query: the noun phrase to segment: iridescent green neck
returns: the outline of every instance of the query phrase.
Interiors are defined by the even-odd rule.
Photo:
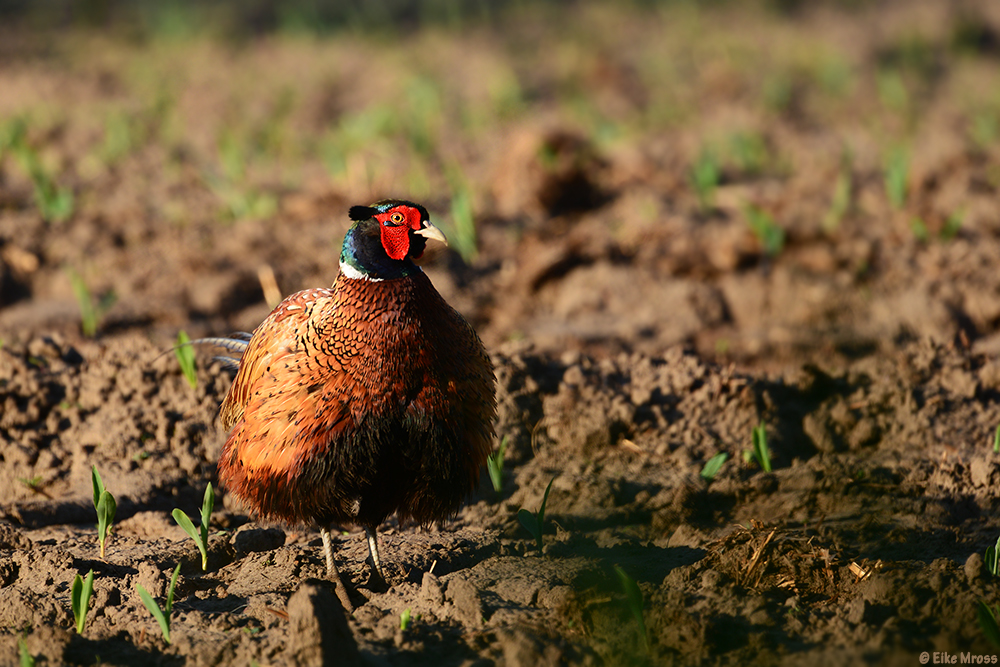
[[[407,277],[421,271],[407,256],[401,260],[393,260],[386,254],[376,227],[374,236],[369,229],[372,221],[358,222],[350,228],[345,237],[340,258],[341,272],[349,278],[373,281],[389,280]]]

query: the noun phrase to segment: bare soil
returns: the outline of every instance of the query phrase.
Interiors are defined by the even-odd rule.
[[[20,638],[38,664],[179,665],[317,664],[430,665],[852,663],[917,664],[921,652],[1000,654],[979,628],[977,604],[1000,602],[1000,581],[984,566],[983,553],[1000,536],[1000,457],[993,448],[1000,407],[1000,6],[986,2],[886,2],[854,9],[826,4],[786,13],[740,5],[639,11],[586,6],[567,23],[526,11],[493,28],[417,30],[387,49],[363,36],[269,36],[235,44],[204,37],[141,40],[82,33],[0,36],[0,137],[25,118],[25,140],[57,184],[74,192],[74,211],[65,221],[47,220],[22,154],[0,143],[0,664],[16,664]],[[452,205],[464,186],[477,216],[478,254],[438,251],[424,265],[434,284],[478,328],[496,364],[499,392],[498,438],[507,442],[500,492],[484,471],[479,491],[454,519],[425,530],[389,522],[381,532],[388,588],[370,583],[363,534],[345,525],[335,551],[356,610],[346,615],[326,580],[318,533],[257,524],[222,491],[212,518],[208,566],[169,513],[179,507],[195,518],[224,440],[216,412],[230,380],[208,353],[199,357],[199,385],[189,387],[170,348],[182,328],[194,337],[250,330],[267,314],[269,274],[284,293],[332,282],[349,205],[402,195],[424,202],[462,249]],[[119,505],[106,558],[99,557],[91,483],[94,464]],[[138,596],[139,583],[163,604],[170,573],[181,562],[169,645]],[[114,292],[95,337],[83,336],[69,269],[82,277],[93,303]],[[69,602],[72,578],[92,570],[96,573],[87,628],[77,635]],[[517,518],[518,509],[537,510],[551,481],[541,551]],[[710,153],[718,157],[718,185],[700,199],[691,170]],[[885,180],[896,150],[907,154],[902,201],[894,204]],[[759,423],[765,424],[773,471],[744,458]],[[758,225],[759,211],[784,232],[776,247]],[[720,451],[729,457],[710,481],[700,473]],[[639,585],[641,608],[627,595],[619,571]]]

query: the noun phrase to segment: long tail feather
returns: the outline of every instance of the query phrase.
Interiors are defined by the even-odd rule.
[[[202,344],[208,344],[218,346],[235,353],[241,354],[245,351],[252,336],[253,335],[243,332],[237,332],[228,337],[213,337],[201,338],[190,341],[189,345]]]
[[[236,356],[228,356],[222,355],[213,357],[215,361],[219,361],[223,369],[234,374],[238,371],[241,358],[253,335],[245,332],[236,332],[227,337],[210,337],[195,339],[173,347],[172,350],[193,345],[212,345],[223,348]],[[164,354],[170,351],[166,350]]]

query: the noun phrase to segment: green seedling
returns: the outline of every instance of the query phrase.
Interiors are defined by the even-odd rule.
[[[436,142],[436,130],[441,114],[441,104],[440,93],[433,79],[425,77],[415,77],[405,86],[404,93],[407,100],[407,113],[400,117],[400,124],[414,152],[425,159],[432,155]]]
[[[994,448],[994,452],[1000,454],[1000,425],[998,425],[995,432],[993,448]]]
[[[785,230],[777,224],[770,214],[754,206],[747,206],[745,212],[748,224],[766,256],[771,257],[777,256],[783,248],[785,241]]]
[[[453,237],[452,244],[466,263],[471,264],[478,255],[478,237],[473,208],[472,194],[466,181],[458,167],[449,170],[449,181],[452,193],[450,210],[452,221]]]
[[[768,77],[764,82],[762,90],[763,101],[767,108],[774,112],[782,112],[788,109],[792,101],[794,91],[792,79],[786,74],[779,72]]]
[[[1000,120],[996,113],[986,111],[979,113],[973,118],[969,131],[969,135],[978,148],[985,149],[991,146],[1000,136]]]
[[[724,452],[719,452],[708,460],[703,467],[700,476],[707,481],[712,481],[725,462],[728,458],[728,453]]]
[[[849,64],[841,57],[828,57],[822,62],[816,75],[823,90],[832,96],[841,97],[848,93],[852,85],[853,74]]]
[[[192,389],[197,388],[197,377],[195,357],[194,351],[190,343],[190,338],[186,332],[182,330],[178,333],[176,345],[174,351],[183,375]]]
[[[996,544],[993,546],[987,547],[985,554],[985,563],[989,572],[995,576],[1000,575],[1000,537],[998,537]]]
[[[100,557],[104,559],[107,540],[111,533],[111,529],[117,508],[115,499],[105,488],[95,465],[92,469],[92,479],[94,503],[98,519],[98,531],[100,547]]]
[[[411,608],[407,608],[402,611],[400,618],[400,630],[404,632],[408,629],[411,621]]]
[[[841,165],[834,186],[830,207],[824,217],[822,225],[825,233],[832,233],[838,229],[842,220],[851,208],[853,189],[853,158],[850,151],[845,150],[841,158]]]
[[[942,241],[949,241],[955,238],[961,229],[964,221],[964,211],[957,211],[947,217],[938,235]]]
[[[1000,626],[998,626],[997,617],[1000,613],[1000,605],[995,609],[991,607],[981,599],[978,604],[977,615],[980,627],[988,640],[995,646],[1000,648]]]
[[[876,81],[878,95],[882,104],[889,110],[899,113],[908,112],[910,97],[906,85],[899,71],[892,69],[885,69],[877,72]]]
[[[275,196],[266,192],[260,192],[248,186],[243,186],[225,179],[210,175],[206,177],[206,182],[222,203],[221,216],[225,221],[254,220],[264,219],[273,215],[277,209],[278,202]]]
[[[738,169],[745,175],[751,176],[759,174],[764,170],[769,158],[767,146],[763,138],[759,133],[749,132],[739,132],[732,135],[729,140],[730,153],[733,161]]]
[[[695,190],[702,212],[709,210],[713,205],[715,191],[719,184],[721,176],[721,169],[717,158],[713,151],[704,148],[690,171],[690,181]]]
[[[66,188],[61,188],[56,185],[53,179],[43,166],[37,152],[27,144],[23,132],[15,133],[9,144],[12,151],[23,169],[28,175],[33,185],[35,201],[43,218],[48,222],[63,222],[73,214],[74,200],[72,191]]]
[[[181,565],[179,562],[173,572],[168,590],[166,603],[162,611],[157,603],[141,584],[137,584],[137,590],[143,603],[157,621],[161,629],[162,634],[166,643],[170,645],[170,618],[172,610],[175,589]]]
[[[200,529],[196,529],[188,516],[180,508],[175,508],[171,514],[180,527],[194,540],[202,555],[202,565],[203,571],[207,570],[208,527],[215,500],[214,492],[210,482],[206,490],[201,511],[201,524]]]
[[[892,206],[898,210],[904,206],[907,195],[907,183],[909,172],[909,155],[905,149],[899,147],[892,149],[886,159],[884,180],[887,196]]]
[[[82,634],[85,628],[88,608],[93,589],[94,572],[91,569],[85,579],[78,574],[75,577],[71,589],[71,605],[76,625],[77,634]]]
[[[113,291],[107,292],[99,301],[95,301],[89,288],[81,276],[74,269],[67,268],[66,271],[71,283],[72,290],[79,305],[81,317],[81,332],[88,337],[95,337],[100,321],[115,302],[117,297]]]
[[[35,660],[28,650],[24,637],[23,636],[18,639],[18,647],[20,667],[35,667]]]
[[[518,511],[517,517],[522,526],[529,531],[535,540],[539,553],[542,553],[544,518],[546,505],[554,478],[552,479],[547,486],[540,506],[537,512],[530,512],[529,510],[522,508]]]
[[[763,421],[760,424],[752,429],[752,449],[744,451],[744,460],[748,463],[755,460],[764,472],[771,472],[772,469],[769,450],[766,437],[766,431]]]
[[[42,475],[37,475],[29,479],[18,477],[17,480],[23,484],[34,493],[43,493],[42,485],[43,479]]]
[[[648,650],[648,638],[643,611],[643,599],[641,591],[635,581],[619,565],[615,565],[614,569],[619,580],[626,598],[627,605],[637,623],[644,650]]]
[[[508,439],[506,435],[502,439],[500,444],[497,450],[488,455],[487,464],[488,471],[493,487],[497,493],[501,492],[503,480],[503,468],[504,460]]]
[[[926,243],[929,239],[930,234],[927,225],[923,219],[915,216],[911,221],[911,230],[915,238],[922,243]]]

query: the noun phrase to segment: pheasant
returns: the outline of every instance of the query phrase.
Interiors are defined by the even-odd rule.
[[[327,569],[345,606],[349,606],[334,560],[329,527],[352,523],[365,528],[372,570],[384,581],[376,530],[391,515],[423,525],[453,515],[475,487],[491,447],[496,409],[495,378],[491,361],[473,327],[441,297],[414,260],[422,255],[429,238],[448,243],[423,206],[401,200],[383,200],[368,206],[353,206],[348,212],[353,223],[345,237],[340,258],[340,273],[330,288],[310,289],[289,296],[250,334],[201,340],[223,346],[240,356],[230,361],[238,371],[220,409],[221,422],[230,432],[218,464],[219,482],[261,519],[292,525],[319,525]]]

